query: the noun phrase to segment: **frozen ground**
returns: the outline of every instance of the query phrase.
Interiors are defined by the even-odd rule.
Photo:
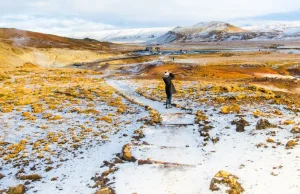
[[[149,80],[133,81],[124,77],[120,79],[107,78],[106,83],[118,91],[113,98],[119,97],[130,111],[120,115],[112,114],[113,124],[102,121],[96,124],[101,127],[96,127],[94,117],[69,111],[63,109],[64,122],[55,121],[47,122],[48,128],[47,133],[37,127],[46,123],[38,117],[35,123],[22,119],[20,113],[0,114],[1,128],[2,142],[16,143],[23,139],[27,139],[32,142],[47,138],[52,131],[69,139],[68,128],[72,126],[86,125],[85,129],[90,128],[95,132],[101,131],[102,138],[86,135],[77,150],[69,149],[75,144],[58,145],[54,143],[50,145],[53,155],[45,153],[45,158],[40,160],[32,159],[28,160],[29,164],[22,169],[26,173],[33,172],[42,176],[41,181],[29,181],[27,193],[94,193],[103,187],[93,187],[95,183],[94,177],[104,173],[108,168],[105,162],[112,161],[122,152],[122,148],[126,143],[131,146],[131,154],[137,161],[115,163],[116,171],[108,174],[108,181],[107,185],[117,193],[125,194],[182,193],[192,194],[226,193],[227,186],[221,187],[219,191],[211,192],[210,183],[215,174],[221,170],[229,172],[236,176],[247,194],[259,193],[274,194],[298,194],[300,190],[299,184],[300,178],[300,147],[297,145],[291,149],[287,149],[286,145],[289,140],[294,140],[299,143],[299,134],[294,134],[290,131],[300,124],[299,114],[286,106],[273,104],[244,104],[238,113],[221,114],[219,106],[202,103],[195,98],[188,96],[183,100],[175,97],[174,102],[185,109],[174,107],[170,109],[166,109],[163,103],[138,94],[136,90],[143,85],[149,94],[155,88]],[[21,168],[16,166],[17,163],[7,162],[1,159],[1,165],[0,172],[5,176],[0,181],[0,188],[4,189],[10,186],[26,182],[17,179],[16,175]],[[161,124],[151,125],[143,122],[143,118],[147,117],[148,113],[143,106],[149,107],[157,111],[162,119]],[[117,107],[110,106],[99,101],[94,101],[94,109],[99,110],[97,118],[117,111]],[[249,123],[244,132],[238,133],[235,125],[231,124],[233,120],[243,118]],[[256,124],[262,118],[268,119],[275,126],[262,130],[256,130]],[[195,123],[195,114],[199,110],[208,118]],[[141,130],[144,136],[139,139],[134,139],[133,135],[137,129]],[[83,99],[77,108],[83,109],[87,107],[87,103]],[[258,110],[263,113],[256,118],[253,113]],[[211,94],[207,92],[200,94],[207,99]],[[222,98],[235,93],[222,93]],[[274,110],[279,110],[283,114],[273,114]],[[54,168],[46,173],[45,169],[50,166]],[[194,87],[197,82],[187,82]],[[25,127],[18,132],[20,125]],[[62,112],[52,111],[54,115]],[[189,90],[189,86],[185,86],[185,90]],[[29,154],[38,154],[34,152]]]
[[[210,181],[218,171],[225,170],[237,176],[246,193],[266,193],[270,194],[293,193],[299,193],[300,168],[299,147],[287,150],[285,144],[294,137],[291,133],[292,125],[283,125],[282,122],[286,120],[292,120],[299,125],[300,117],[289,111],[285,107],[276,105],[251,107],[246,105],[242,108],[240,115],[232,114],[222,114],[214,108],[192,102],[190,107],[194,110],[202,110],[208,117],[207,123],[213,128],[208,132],[212,139],[219,137],[219,141],[214,143],[210,141],[204,146],[203,137],[199,136],[200,125],[184,125],[193,123],[194,118],[188,114],[182,115],[182,110],[175,108],[167,110],[156,102],[137,95],[134,91],[136,83],[132,81],[116,80],[111,80],[107,82],[120,91],[140,102],[144,103],[159,111],[163,116],[162,126],[148,126],[142,129],[146,137],[141,140],[148,143],[134,145],[132,149],[133,156],[140,160],[160,161],[162,164],[139,165],[138,163],[128,163],[119,165],[119,169],[114,175],[113,187],[117,193],[213,193],[209,189]],[[278,108],[285,116],[268,116],[269,121],[278,127],[260,131],[255,129],[259,118],[255,118],[251,113],[257,109],[268,112]],[[238,133],[230,122],[242,116],[251,124],[245,127],[246,132]],[[273,138],[276,143],[267,143],[267,138]],[[222,189],[214,193],[226,193]],[[259,144],[266,145],[260,148]]]

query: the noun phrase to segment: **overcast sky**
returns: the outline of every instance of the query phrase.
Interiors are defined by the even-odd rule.
[[[12,27],[22,29],[45,32],[62,34],[72,31],[96,31],[108,29],[151,27],[178,26],[186,26],[205,21],[222,21],[234,23],[241,25],[265,20],[283,20],[287,21],[296,20],[300,20],[300,0],[200,0],[9,0],[0,3],[0,27]]]

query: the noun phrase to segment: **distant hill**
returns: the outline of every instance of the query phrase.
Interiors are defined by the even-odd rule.
[[[164,44],[177,42],[178,43],[186,43],[209,42],[225,41],[244,40],[275,40],[279,39],[300,38],[300,25],[298,30],[291,31],[291,27],[284,30],[281,28],[277,28],[275,27],[270,30],[262,27],[258,28],[248,26],[247,29],[237,27],[228,23],[222,22],[215,22],[202,22],[190,27],[178,27],[155,39],[146,43],[151,44]]]
[[[75,63],[90,62],[101,59],[105,59],[124,54],[123,53],[125,49],[126,53],[132,47],[105,42],[101,42],[97,40],[89,38],[80,39],[76,39],[47,34],[21,30],[8,28],[0,28],[0,68],[19,67],[64,67]]]
[[[92,39],[75,39],[58,36],[54,35],[28,31],[11,28],[0,28],[0,41],[10,44],[14,46],[22,47],[49,48],[59,48],[82,49],[89,49],[94,50],[103,49],[107,49],[112,45],[111,43],[95,41],[89,41]]]
[[[242,27],[245,29],[251,31],[260,32],[264,32],[277,33],[278,35],[277,39],[288,39],[299,38],[300,36],[300,21],[284,21],[280,22],[269,22],[262,24],[248,26]]]

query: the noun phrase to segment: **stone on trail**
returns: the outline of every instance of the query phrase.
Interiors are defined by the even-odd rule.
[[[196,112],[195,123],[198,124],[202,121],[205,121],[209,118],[200,110],[199,110]]]
[[[226,190],[226,193],[233,194],[239,194],[245,191],[244,190],[244,189],[238,181],[238,177],[227,172],[222,170],[218,172],[211,181],[210,186],[210,190],[213,191],[220,191],[224,186],[228,188],[228,190]]]
[[[137,160],[132,156],[131,152],[131,148],[129,144],[127,144],[123,146],[122,157],[123,160],[131,162],[135,162]]]

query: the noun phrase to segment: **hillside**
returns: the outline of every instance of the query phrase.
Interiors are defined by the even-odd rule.
[[[249,26],[245,29],[237,27],[228,23],[220,22],[202,22],[190,27],[178,27],[172,30],[158,38],[152,41],[147,42],[150,44],[164,44],[174,42],[180,43],[215,42],[222,41],[245,40],[276,40],[296,38],[300,38],[300,27],[295,28],[287,27],[285,29],[281,28],[277,25],[274,25],[271,30],[266,27],[259,26],[257,27],[251,27]]]
[[[7,43],[14,46],[20,47],[24,47],[47,48],[61,48],[84,49],[91,49],[96,50],[109,49],[112,45],[111,43],[95,41],[91,41],[91,39],[75,39],[57,36],[56,35],[46,34],[41,33],[22,30],[11,28],[0,28],[0,41]]]
[[[71,64],[85,62],[92,62],[97,60],[106,59],[122,55],[129,50],[134,49],[134,47],[119,45],[107,42],[102,42],[89,38],[77,39],[62,37],[54,35],[7,28],[0,28],[0,67],[18,67],[23,65],[29,63],[44,67],[63,67]]]
[[[288,21],[290,22],[285,21],[283,22],[270,22],[262,24],[246,26],[244,27],[243,28],[247,30],[259,32],[270,32],[274,33],[274,32],[279,34],[278,39],[284,39],[295,38],[300,37],[300,22],[298,21]]]

